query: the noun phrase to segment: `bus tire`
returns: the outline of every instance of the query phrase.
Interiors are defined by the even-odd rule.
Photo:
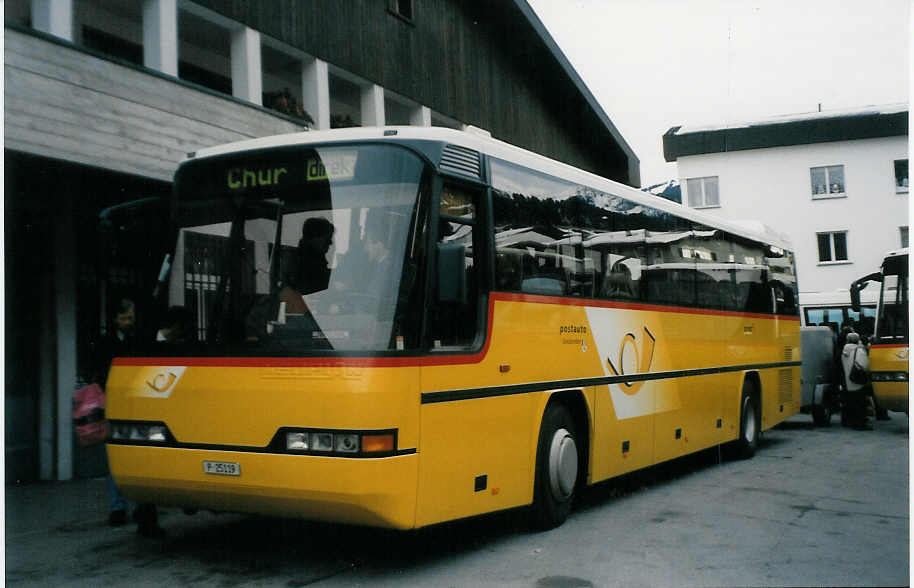
[[[814,424],[818,426],[830,426],[831,423],[832,411],[831,407],[827,404],[824,403],[819,405],[815,405],[812,409],[812,416]]]
[[[542,422],[538,442],[532,513],[532,522],[535,528],[542,530],[551,529],[563,523],[569,515],[577,486],[579,476],[580,452],[576,429],[572,418],[567,408],[562,403],[551,403],[545,411]]]
[[[744,386],[741,402],[740,421],[740,435],[736,442],[736,456],[740,459],[749,459],[753,456],[758,446],[760,433],[760,423],[758,401],[754,385],[748,382]]]

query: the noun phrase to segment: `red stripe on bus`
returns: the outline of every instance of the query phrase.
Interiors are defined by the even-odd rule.
[[[179,365],[191,367],[421,367],[474,364],[482,361],[488,353],[494,320],[494,305],[496,301],[553,304],[567,306],[583,306],[659,312],[727,316],[738,316],[751,318],[799,320],[799,316],[746,313],[656,305],[546,296],[514,293],[492,292],[489,302],[489,319],[484,347],[476,354],[460,355],[427,355],[419,357],[379,357],[375,356],[357,357],[161,357],[117,357],[112,360],[112,365],[125,366],[146,366]]]
[[[799,315],[780,315],[685,307],[629,302],[610,301],[516,293],[497,292],[492,295],[499,300],[548,304],[557,304],[567,306],[583,306],[605,308],[612,308],[670,313],[693,314],[725,316],[733,316],[768,319],[800,320]]]

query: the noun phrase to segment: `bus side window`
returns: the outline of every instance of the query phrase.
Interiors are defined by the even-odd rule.
[[[795,315],[797,311],[794,293],[792,289],[779,282],[773,282],[772,285],[775,294],[776,314],[783,315]],[[829,323],[833,330],[837,330],[838,323]]]
[[[521,287],[522,272],[521,267],[524,253],[507,248],[497,250],[495,260],[495,290],[514,292],[520,291]]]
[[[434,298],[429,311],[430,338],[433,349],[470,347],[476,339],[478,327],[478,315],[479,283],[476,259],[481,247],[476,246],[474,236],[477,230],[475,222],[475,194],[462,188],[445,185],[442,195],[437,246],[434,253],[437,257]]]

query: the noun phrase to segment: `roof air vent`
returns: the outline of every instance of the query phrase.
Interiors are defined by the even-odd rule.
[[[470,177],[476,179],[480,179],[480,162],[479,153],[473,149],[447,144],[442,153],[440,164],[441,171],[454,174]]]

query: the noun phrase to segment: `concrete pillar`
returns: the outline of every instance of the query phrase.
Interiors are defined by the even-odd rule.
[[[177,51],[178,43],[178,21],[177,0],[144,0],[142,17],[144,65],[149,68],[174,76],[178,76],[178,55]]]
[[[70,480],[73,476],[73,431],[72,418],[73,396],[77,380],[77,330],[76,301],[77,297],[76,280],[76,237],[75,214],[61,214],[56,216],[54,240],[55,253],[53,282],[54,286],[53,302],[56,327],[56,409],[56,480]]]
[[[376,84],[371,84],[362,87],[361,96],[361,126],[383,126],[385,123],[384,88]]]
[[[259,105],[262,104],[262,79],[261,56],[261,44],[260,33],[245,26],[244,28],[232,31],[231,38],[231,67],[233,95],[237,98],[249,101]]]
[[[40,273],[36,301],[38,305],[36,320],[39,331],[39,346],[38,417],[38,439],[39,478],[44,481],[54,480],[56,466],[57,404],[57,377],[54,292],[55,280],[54,269]],[[47,223],[42,223],[42,227],[49,235],[53,234],[54,227]],[[47,247],[53,251],[53,242]]]
[[[431,112],[430,108],[423,106],[419,106],[411,110],[410,117],[410,125],[416,126],[431,127]]]
[[[311,116],[314,120],[313,129],[318,130],[330,129],[330,108],[328,67],[326,62],[318,59],[308,59],[302,65],[302,87],[303,107]]]
[[[31,15],[32,25],[35,29],[61,38],[70,41],[74,41],[73,30],[73,0],[31,0]]]

